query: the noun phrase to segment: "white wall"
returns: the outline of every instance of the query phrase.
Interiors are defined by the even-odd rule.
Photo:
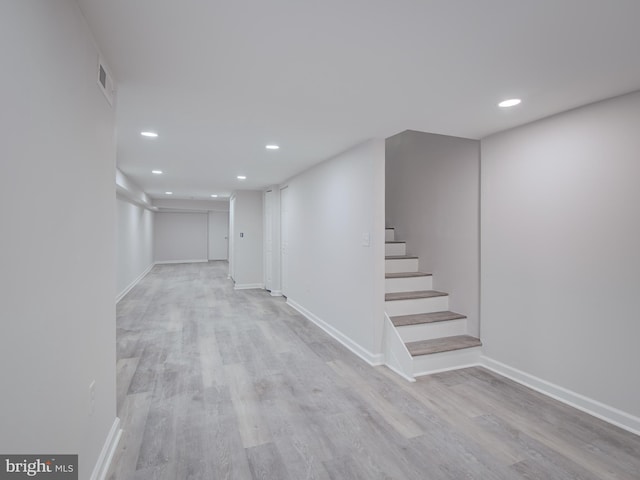
[[[139,280],[141,276],[153,266],[153,219],[154,213],[148,209],[134,203],[118,194],[116,201],[117,226],[116,257],[117,261],[116,290],[119,299]]]
[[[97,54],[89,30],[74,0],[0,2],[0,51],[3,73],[0,77],[0,91],[4,92],[0,117],[2,159],[0,163],[1,246],[0,251],[0,317],[3,323],[0,338],[0,377],[2,381],[0,451],[4,453],[79,453],[79,478],[88,479],[116,417],[115,392],[115,163],[114,114],[97,85]],[[95,405],[91,414],[89,386],[95,379]]]
[[[280,254],[281,248],[280,232],[281,234],[280,190],[279,186],[272,186],[265,191],[263,199],[264,205],[264,255],[265,259],[264,263],[265,287],[270,290],[272,295],[281,295],[281,258]],[[271,259],[267,261],[269,254]]]
[[[208,213],[208,260],[225,260],[228,258],[229,212],[216,212],[212,211]]]
[[[384,308],[384,140],[371,140],[316,166],[288,181],[287,214],[283,218],[289,225],[282,225],[288,236],[287,259],[288,271],[283,273],[287,279],[287,295],[289,301],[321,322],[339,338],[371,362],[381,362],[381,348]],[[363,246],[363,238],[365,234],[370,236],[370,246]]]
[[[259,191],[240,190],[234,193],[232,197],[233,206],[231,210],[233,215],[232,223],[233,227],[233,236],[229,239],[233,244],[229,251],[233,256],[232,264],[233,270],[231,274],[237,288],[260,288],[264,285],[263,270],[263,193]]]
[[[386,140],[386,226],[396,227],[396,240],[407,241],[407,253],[419,256],[420,271],[433,274],[434,289],[447,292],[450,296],[450,309],[467,316],[469,333],[478,337],[479,333],[479,169],[480,141],[412,131],[405,131]]]
[[[290,212],[289,189],[285,184],[280,190],[280,287],[281,291],[284,296],[288,296],[288,286],[289,282],[288,277],[290,268],[289,267],[289,257],[288,253],[289,239],[289,210]]]
[[[156,263],[173,263],[207,261],[208,255],[208,226],[207,213],[169,212],[156,212],[154,222],[154,258]]]
[[[162,198],[153,200],[153,206],[161,209],[163,226],[159,227],[163,230],[162,237],[158,241],[156,256],[156,261],[161,262],[190,261],[223,260],[228,259],[229,213],[229,207],[230,203],[228,199],[203,200],[170,199]],[[202,224],[202,217],[180,217],[184,214],[206,214],[207,227],[203,231]],[[206,244],[206,252],[203,258],[192,257],[192,255],[202,255],[202,244]]]
[[[235,196],[231,195],[229,203],[229,232],[228,255],[229,278],[233,279],[235,266],[234,260],[235,256],[235,227],[234,223],[235,219]]]
[[[582,108],[484,139],[482,143],[482,257],[482,336],[486,356],[529,374],[633,415],[640,416],[639,347],[640,273],[640,156],[640,92]]]

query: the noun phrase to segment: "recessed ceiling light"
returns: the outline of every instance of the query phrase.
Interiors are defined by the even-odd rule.
[[[174,193],[170,191],[166,191],[165,194],[167,195],[171,195]]]
[[[142,136],[151,137],[158,137],[158,134],[154,132],[146,131],[144,131],[140,133]]]
[[[161,170],[152,170],[152,173],[158,175],[163,174],[163,171]]]
[[[272,144],[268,144],[270,145],[266,145],[265,148],[271,150],[276,150],[280,148],[278,145]]]
[[[216,194],[212,194],[211,197],[214,198],[218,197],[218,195]]]
[[[512,107],[517,105],[521,103],[521,99],[515,98],[513,99],[508,99],[503,101],[498,104],[499,107],[503,108]]]
[[[239,175],[238,174],[237,179],[241,180],[245,180],[247,177],[243,175]]]

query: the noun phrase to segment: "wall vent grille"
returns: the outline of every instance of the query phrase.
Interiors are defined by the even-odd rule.
[[[109,104],[109,105],[113,107],[115,99],[116,89],[115,83],[112,77],[109,72],[109,70],[101,58],[98,58],[98,84]]]

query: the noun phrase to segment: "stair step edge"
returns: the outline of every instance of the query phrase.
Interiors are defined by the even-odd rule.
[[[405,344],[411,355],[414,357],[459,350],[482,346],[482,343],[480,339],[467,335],[457,335],[459,336],[445,337],[414,342],[409,342]]]
[[[410,278],[417,277],[432,276],[432,274],[430,273],[418,272],[397,272],[395,273],[386,273],[385,276],[386,279],[403,278]]]
[[[466,319],[466,316],[452,311],[442,311],[440,312],[435,312],[418,314],[406,315],[390,317],[394,326],[399,327],[424,324],[449,321],[455,320]]]
[[[385,294],[385,301],[390,301],[407,300],[414,299],[431,298],[444,296],[448,296],[447,293],[434,290],[426,290],[422,291],[404,292],[399,292],[389,293]]]

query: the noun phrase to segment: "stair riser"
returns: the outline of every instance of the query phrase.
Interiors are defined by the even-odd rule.
[[[385,244],[385,255],[406,255],[406,244],[404,243],[389,243]]]
[[[395,241],[395,231],[391,229],[387,229],[386,231],[385,229],[385,241]]]
[[[426,375],[432,373],[466,367],[479,364],[481,353],[481,347],[470,348],[415,357],[413,357],[413,372],[415,376]]]
[[[436,297],[415,299],[388,301],[385,302],[385,310],[390,317],[404,315],[445,311],[449,310],[448,300],[448,296],[440,296]]]
[[[398,327],[396,327],[404,343],[438,338],[450,336],[463,335],[467,333],[467,319],[458,319],[454,320]]]
[[[411,291],[433,290],[432,281],[432,276],[420,276],[422,277],[394,278],[385,279],[385,293],[391,293]]]
[[[385,269],[386,273],[416,272],[418,271],[418,259],[385,259]]]

